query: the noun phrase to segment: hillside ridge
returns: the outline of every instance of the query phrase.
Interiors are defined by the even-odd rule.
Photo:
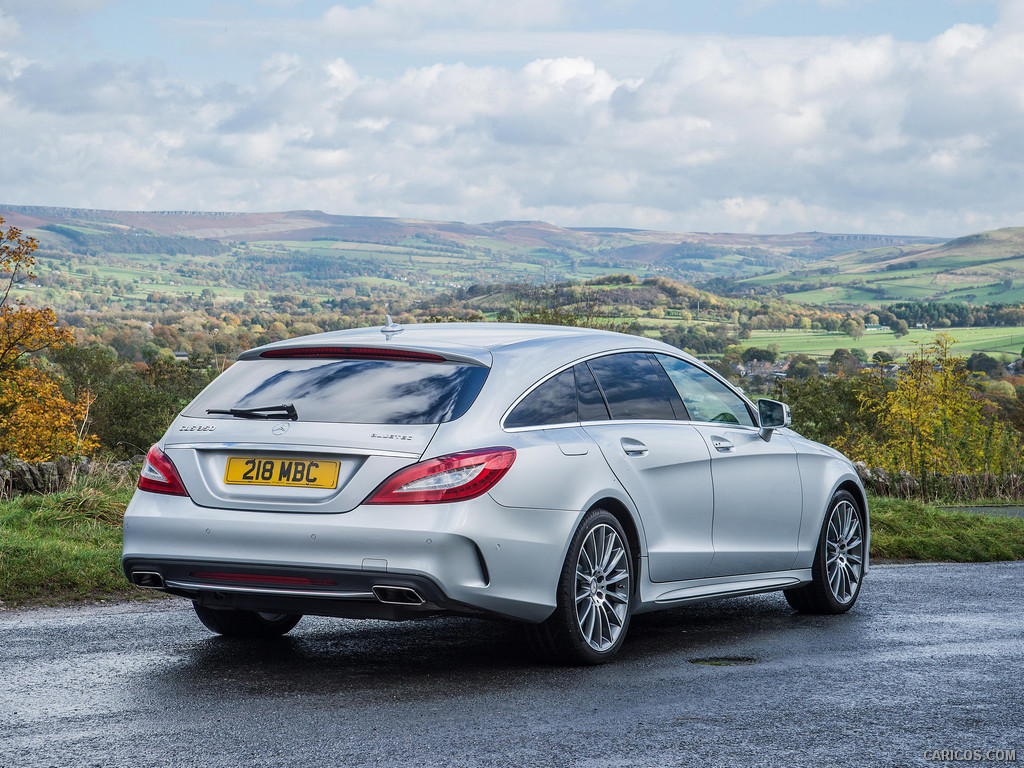
[[[800,303],[816,305],[859,305],[901,300],[954,301],[972,304],[1024,302],[1024,227],[1007,227],[967,235],[940,243],[906,243],[866,249],[855,249],[823,258],[816,263],[742,279],[739,284],[742,289],[771,293]]]

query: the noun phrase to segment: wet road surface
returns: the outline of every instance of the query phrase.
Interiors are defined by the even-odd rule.
[[[513,626],[457,619],[396,624],[305,618],[289,636],[269,643],[231,641],[208,634],[185,601],[0,612],[0,766],[176,766],[897,766],[946,764],[925,760],[926,749],[1016,749],[1018,764],[1024,764],[1024,563],[882,566],[872,569],[857,607],[843,617],[804,617],[791,612],[781,594],[741,598],[637,617],[618,661],[598,668],[566,668],[539,663],[525,650]]]
[[[991,515],[1006,517],[1024,517],[1024,507],[1007,505],[989,506],[974,505],[972,506],[945,506],[940,508],[947,511]]]

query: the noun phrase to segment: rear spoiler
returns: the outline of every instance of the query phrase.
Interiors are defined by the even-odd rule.
[[[428,351],[389,344],[383,346],[333,344],[329,345],[303,345],[297,344],[259,348],[246,351],[237,358],[241,361],[263,359],[324,359],[347,360],[371,360],[438,363],[450,362],[488,367],[483,361],[472,356],[449,351]]]

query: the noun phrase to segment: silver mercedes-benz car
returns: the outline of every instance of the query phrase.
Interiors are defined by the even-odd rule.
[[[853,465],[841,454],[792,432],[787,405],[763,399],[754,404],[702,363],[677,349],[646,338],[580,328],[485,323],[400,325],[294,338],[250,350],[187,406],[149,453],[124,521],[123,570],[136,585],[190,598],[203,624],[222,635],[275,636],[289,631],[304,614],[397,620],[453,614],[518,620],[539,652],[578,663],[604,663],[620,650],[633,614],[709,599],[781,590],[796,611],[838,615],[855,604],[868,568],[869,520],[865,495]]]

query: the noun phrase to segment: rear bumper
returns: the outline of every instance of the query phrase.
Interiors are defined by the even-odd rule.
[[[204,606],[223,609],[230,608],[263,612],[395,620],[411,619],[446,613],[480,615],[486,612],[450,600],[433,580],[422,575],[377,573],[336,569],[291,567],[271,567],[252,564],[128,558],[122,564],[126,575],[132,582],[148,581],[147,587],[194,600]],[[138,579],[139,574],[149,577],[156,574],[159,586],[155,586],[152,578]]]
[[[361,618],[412,618],[439,612],[494,615],[535,622],[544,620],[555,608],[555,593],[568,542],[580,515],[572,512],[501,507],[488,496],[455,504],[359,507],[344,514],[311,514],[213,509],[198,506],[189,499],[137,492],[125,514],[123,565],[130,579],[134,570],[161,574],[163,590],[216,607]],[[424,598],[423,605],[386,605],[373,595],[373,586],[408,587]],[[311,580],[306,585],[259,582],[259,573]],[[243,573],[245,581],[223,579],[224,573]],[[220,573],[214,580],[192,574]]]

